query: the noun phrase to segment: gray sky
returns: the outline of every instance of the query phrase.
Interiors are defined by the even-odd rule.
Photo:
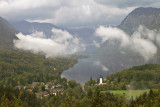
[[[127,14],[133,10],[138,7],[160,7],[160,0],[0,0],[0,16],[10,20],[18,21],[19,20],[25,20],[41,22],[49,22],[56,25],[61,26],[78,26],[99,25],[118,25],[124,18]]]

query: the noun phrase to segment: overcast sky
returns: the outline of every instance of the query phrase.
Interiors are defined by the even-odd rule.
[[[21,20],[25,20],[43,22],[49,22],[56,25],[61,26],[75,26],[104,25],[117,25],[124,19],[127,14],[133,10],[138,7],[160,7],[160,0],[0,0],[0,16],[6,18],[6,19],[16,21]]]

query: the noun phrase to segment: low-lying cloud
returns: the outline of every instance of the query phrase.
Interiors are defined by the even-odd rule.
[[[126,34],[125,32],[118,28],[110,27],[106,27],[100,26],[100,27],[96,29],[96,36],[100,37],[102,39],[102,43],[103,43],[108,40],[113,40],[115,39],[120,41],[122,43],[118,46],[120,46],[120,48],[128,48],[135,52],[139,53],[139,55],[140,55],[147,61],[151,58],[157,54],[158,47],[160,46],[160,40],[159,33],[158,31],[150,30],[143,26],[139,26],[139,28],[131,35]]]
[[[101,67],[102,71],[105,71],[106,72],[110,70],[99,61],[96,61],[92,64],[95,66]]]
[[[21,33],[17,34],[18,40],[14,40],[14,44],[15,48],[21,49],[24,50],[31,51],[35,53],[40,53],[40,52],[44,53],[47,57],[52,56],[64,56],[69,54],[73,54],[77,52],[85,50],[85,48],[84,44],[81,44],[78,38],[74,36],[67,32],[68,31],[53,28],[52,30],[53,34],[51,38],[46,38],[46,36],[42,33],[44,32],[37,32],[33,33],[30,35],[24,35]]]

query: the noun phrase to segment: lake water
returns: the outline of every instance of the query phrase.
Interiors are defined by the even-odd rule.
[[[64,77],[68,79],[66,80],[75,80],[80,83],[83,84],[89,80],[91,76],[94,80],[96,80],[101,76],[103,76],[105,79],[107,74],[111,74],[111,73],[105,66],[101,64],[101,62],[97,60],[93,55],[92,57],[85,59],[79,59],[77,64],[76,64],[71,68],[67,70],[62,73],[61,77]]]

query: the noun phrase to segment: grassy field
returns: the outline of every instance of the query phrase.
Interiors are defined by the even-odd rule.
[[[133,99],[134,99],[139,96],[145,92],[147,92],[148,94],[149,90],[111,90],[108,92],[115,94],[124,95],[128,98],[126,99],[130,99],[133,95]],[[101,93],[104,93],[108,91],[106,91],[101,91]]]

